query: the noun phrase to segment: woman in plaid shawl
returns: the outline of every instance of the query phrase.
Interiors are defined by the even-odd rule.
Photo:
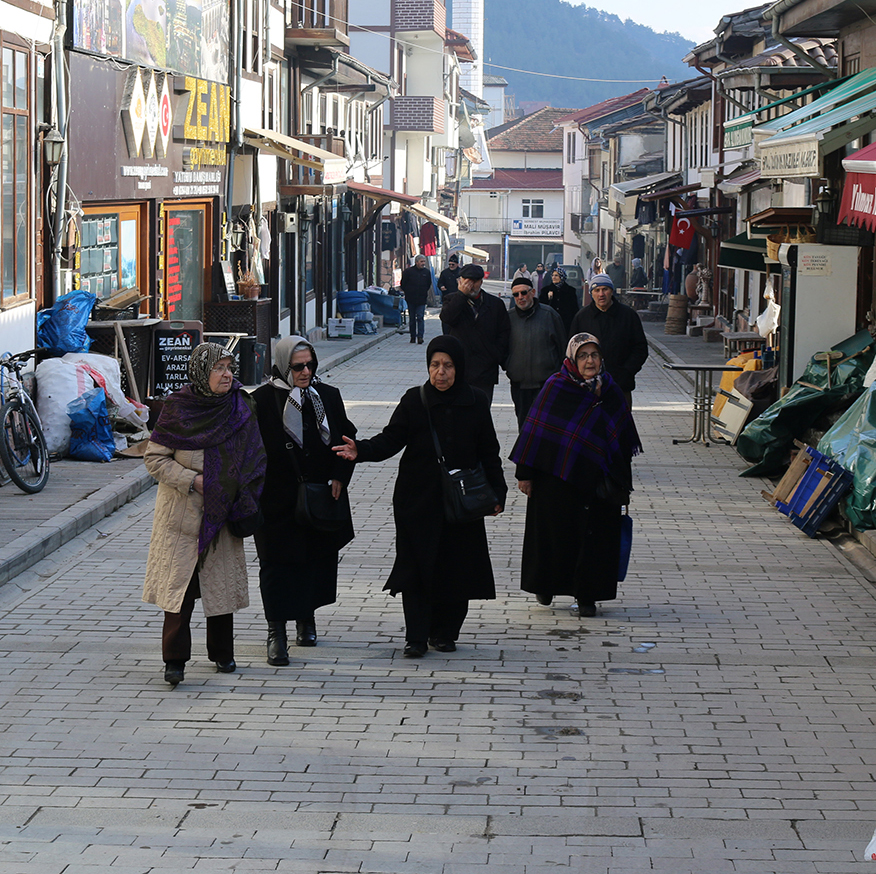
[[[624,395],[604,368],[598,339],[593,334],[575,334],[567,346],[566,358],[559,372],[549,378],[531,407],[510,457],[516,463],[519,489],[528,497],[522,563],[522,589],[535,595],[540,604],[549,605],[555,595],[575,596],[581,617],[596,616],[596,602],[616,599],[620,548],[621,506],[628,502],[632,487],[631,458],[641,451],[641,443]]]

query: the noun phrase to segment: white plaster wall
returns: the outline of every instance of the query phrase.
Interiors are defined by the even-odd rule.
[[[34,301],[30,301],[0,312],[0,354],[5,353],[16,354],[35,348],[35,321],[36,305]]]
[[[562,151],[550,152],[498,150],[494,148],[491,151],[491,160],[493,168],[522,169],[562,169]]]
[[[29,42],[36,41],[46,43],[51,41],[53,21],[48,17],[42,17],[9,4],[0,0],[0,26],[6,32],[15,34],[25,39]],[[51,14],[52,4],[43,0],[39,0],[35,5],[46,8],[47,16]]]

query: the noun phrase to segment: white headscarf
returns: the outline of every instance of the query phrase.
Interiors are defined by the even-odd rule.
[[[281,339],[277,344],[274,353],[275,361],[275,374],[269,379],[272,386],[287,393],[287,397],[283,412],[283,421],[284,429],[298,447],[303,447],[303,431],[302,408],[305,401],[309,399],[313,407],[322,442],[327,446],[331,443],[331,432],[324,406],[314,384],[320,382],[315,372],[318,365],[315,349],[304,337],[295,335]],[[292,357],[295,352],[310,349],[314,364],[311,385],[305,389],[294,386],[290,375]]]

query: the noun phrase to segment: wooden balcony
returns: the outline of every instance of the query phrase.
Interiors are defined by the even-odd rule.
[[[349,47],[348,22],[348,0],[284,0],[285,18],[285,46],[289,48],[304,46],[316,47],[327,46],[345,49]]]

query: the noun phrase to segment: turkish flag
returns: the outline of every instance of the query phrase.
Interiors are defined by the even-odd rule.
[[[691,219],[685,217],[679,218],[677,217],[673,219],[673,224],[669,240],[670,245],[685,249],[689,248],[693,242],[695,234],[694,228]]]

